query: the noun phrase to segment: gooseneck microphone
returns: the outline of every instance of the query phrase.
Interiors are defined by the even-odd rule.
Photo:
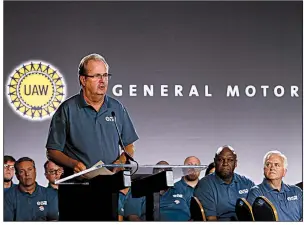
[[[113,111],[112,110],[111,114],[113,118],[114,123],[116,128],[117,133],[119,137],[119,143],[123,151],[128,159],[134,162],[135,162],[135,161],[131,155],[125,150],[125,147],[122,140],[121,135],[118,129],[118,125],[117,127],[115,112]]]

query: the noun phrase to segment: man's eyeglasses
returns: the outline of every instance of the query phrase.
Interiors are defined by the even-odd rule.
[[[47,171],[47,174],[53,175],[58,174],[63,174],[63,170],[61,169],[56,169],[58,170],[53,170]]]
[[[93,78],[98,79],[102,79],[103,78],[107,80],[107,79],[111,79],[112,75],[113,74],[103,73],[105,74],[100,74],[92,75],[82,74],[82,76]]]
[[[4,164],[4,169],[14,170],[14,166],[12,165]]]

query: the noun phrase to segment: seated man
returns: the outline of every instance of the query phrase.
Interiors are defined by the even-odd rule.
[[[15,186],[12,181],[14,174],[15,169],[14,168],[15,161],[14,157],[7,155],[5,155],[4,158],[4,192],[5,192],[11,188],[11,187]]]
[[[188,206],[187,202],[184,196],[185,192],[177,187],[172,187],[168,189],[160,191],[160,221],[186,221],[190,220],[190,210]],[[131,221],[135,221],[146,220],[145,216],[146,212],[146,201],[145,197],[138,198],[134,198],[130,197],[126,202],[124,212],[127,219]],[[156,164],[159,165],[170,165],[165,161],[161,161]],[[153,173],[161,172],[164,169],[153,169]]]
[[[130,188],[126,188],[119,191],[118,211],[118,215],[121,216],[121,220],[123,220],[124,214],[125,202],[126,204],[127,199],[131,196],[131,192]]]
[[[46,179],[49,181],[48,188],[52,188],[53,189],[58,190],[58,184],[55,184],[55,181],[60,179],[60,178],[63,173],[63,168],[58,166],[58,165],[53,162],[49,160],[47,161],[46,161],[44,165],[45,175]]]
[[[180,181],[179,181],[174,184],[175,188],[178,188],[179,190],[183,190],[184,196],[187,202],[189,207],[190,207],[191,198],[192,198],[194,190],[199,180],[201,169],[186,169],[188,174],[188,175],[182,177]],[[197,157],[193,156],[190,156],[186,158],[184,162],[184,165],[201,165],[200,161]]]
[[[215,155],[214,161],[215,165],[215,172],[209,175],[204,177],[199,181],[197,186],[194,192],[194,196],[198,198],[202,205],[204,209],[207,220],[236,220],[236,215],[235,210],[236,202],[238,198],[246,198],[249,190],[254,184],[251,180],[234,172],[237,165],[237,156],[235,152],[232,147],[228,146],[224,146],[219,148]]]
[[[15,164],[16,177],[19,181],[19,184],[11,188],[5,193],[4,198],[4,221],[26,221],[49,220],[58,220],[58,201],[57,192],[49,188],[42,187],[36,183],[36,171],[35,164],[33,160],[27,157],[21,157]]]
[[[287,170],[287,159],[285,155],[278,151],[270,151],[265,155],[264,160],[264,175],[265,177],[262,183],[254,187],[250,190],[247,198],[248,202],[252,205],[255,199],[260,196],[264,196],[270,200],[275,207],[278,214],[279,221],[298,221],[302,220],[302,190],[298,187],[294,185],[289,185],[285,184],[282,180],[286,174]]]

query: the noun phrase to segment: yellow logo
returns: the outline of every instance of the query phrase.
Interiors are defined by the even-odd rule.
[[[28,62],[16,68],[14,72],[12,73],[8,82],[7,89],[8,97],[12,107],[14,108],[19,115],[31,120],[43,120],[51,116],[65,98],[65,86],[63,78],[55,67],[43,62]]]

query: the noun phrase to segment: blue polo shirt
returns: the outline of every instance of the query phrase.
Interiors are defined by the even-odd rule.
[[[4,188],[4,192],[8,191],[9,189],[17,185],[12,182],[10,187],[6,188]]]
[[[125,194],[124,194],[121,192],[119,192],[118,208],[118,214],[122,216],[124,216],[124,212],[125,204],[127,200],[131,195],[131,189],[129,188],[128,192]]]
[[[281,190],[279,191],[271,187],[265,178],[262,183],[250,189],[247,199],[250,204],[252,205],[255,199],[260,196],[264,196],[271,201],[277,210],[278,216],[279,221],[299,221],[303,219],[302,210],[303,206],[302,199],[302,190],[298,187],[293,185],[289,185],[282,183]]]
[[[190,210],[184,195],[183,191],[177,187],[172,187],[167,190],[164,194],[160,196],[160,221],[186,221],[190,220]],[[146,201],[145,197],[138,198],[134,198],[130,197],[125,204],[125,217],[132,215],[136,215],[142,220],[146,220]]]
[[[209,175],[202,178],[197,185],[194,194],[200,201],[204,209],[206,217],[209,216],[217,216],[217,220],[235,220],[237,219],[235,211],[236,202],[238,198],[246,198],[250,188],[254,186],[254,182],[244,176],[239,175],[235,173],[234,174],[231,184],[226,184],[223,180],[214,173]]]
[[[182,177],[181,180],[175,183],[174,186],[179,189],[182,190],[184,197],[186,200],[189,207],[190,207],[191,199],[193,195],[194,191],[194,188],[192,186],[188,185],[184,179],[184,177]]]
[[[36,187],[35,191],[31,194],[26,192],[22,192],[17,185],[11,188],[5,193],[4,198],[4,221],[33,221],[58,220],[58,198],[57,194],[53,189],[47,188],[41,186],[36,183]]]
[[[118,127],[123,142],[125,146],[135,142],[138,138],[134,127],[126,109],[120,102],[106,95],[102,106],[98,112],[91,106],[87,104],[83,96],[83,92],[81,89],[80,93],[70,98],[61,104],[53,116],[50,126],[46,148],[62,151],[68,156],[84,163],[87,168],[91,167],[100,160],[107,164],[112,163],[120,155],[119,144],[119,139],[111,112],[113,111],[115,114]]]

